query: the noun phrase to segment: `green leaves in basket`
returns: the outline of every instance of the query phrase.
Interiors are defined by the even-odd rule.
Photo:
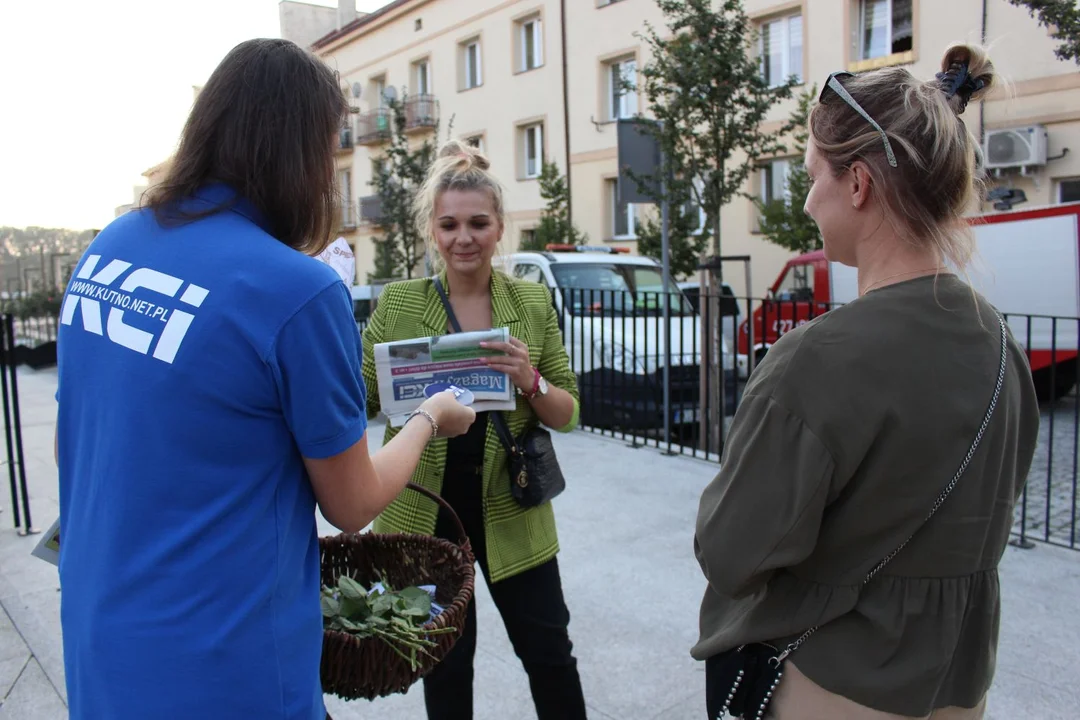
[[[350,600],[362,602],[366,599],[368,593],[361,585],[351,578],[347,576],[342,576],[338,582],[338,588],[341,595]]]
[[[325,629],[345,632],[364,638],[376,637],[384,642],[415,671],[419,667],[421,655],[430,655],[429,650],[437,645],[431,636],[455,632],[454,627],[435,630],[422,628],[431,616],[432,603],[430,595],[420,588],[410,587],[395,592],[386,580],[382,580],[383,592],[370,592],[352,578],[344,576],[338,580],[337,588],[322,587],[320,601]]]
[[[410,587],[398,592],[398,598],[395,604],[395,610],[400,614],[423,623],[430,617],[432,604],[430,595],[426,592],[415,587]]]
[[[339,616],[341,613],[340,602],[332,596],[328,596],[324,594],[320,600],[320,602],[323,618],[333,618]]]

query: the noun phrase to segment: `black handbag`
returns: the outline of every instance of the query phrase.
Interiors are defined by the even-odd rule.
[[[766,643],[751,643],[714,655],[706,660],[706,695],[709,720],[724,718],[726,714],[747,720],[759,720],[764,717],[784,673],[786,659],[809,639],[820,626],[815,626],[808,629],[781,651]],[[958,470],[936,499],[928,515],[903,543],[879,562],[865,577],[863,585],[869,583],[911,540],[915,535],[937,512],[967,469],[983,437],[996,407],[1005,378],[1007,355],[1007,333],[1005,321],[998,315],[1001,337],[1000,365],[996,384],[990,403],[978,432]]]
[[[526,430],[519,439],[514,437],[502,413],[493,411],[490,416],[500,440],[507,452],[511,494],[518,503],[525,507],[535,507],[550,501],[565,489],[565,480],[555,454],[554,446],[549,431],[538,425]],[[433,281],[454,332],[461,332],[461,328],[440,279],[436,276]]]

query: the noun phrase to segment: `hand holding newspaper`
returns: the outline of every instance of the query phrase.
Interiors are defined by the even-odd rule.
[[[482,361],[483,357],[503,354],[480,346],[481,342],[509,342],[509,331],[504,327],[488,330],[460,333],[375,344],[374,355],[381,406],[392,427],[401,427],[411,412],[417,409],[426,399],[425,388],[433,384],[449,384],[471,391],[473,398],[472,407],[477,412],[514,409],[516,405],[513,385],[507,373],[492,370]]]

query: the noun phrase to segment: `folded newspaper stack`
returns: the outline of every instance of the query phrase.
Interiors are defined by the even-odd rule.
[[[492,370],[482,362],[483,357],[503,354],[481,347],[480,342],[509,342],[509,332],[505,327],[490,330],[469,332],[375,344],[374,353],[381,407],[393,428],[403,425],[409,414],[426,400],[425,387],[434,384],[450,384],[471,391],[474,397],[471,407],[478,412],[515,409],[516,404],[513,385],[507,373]]]

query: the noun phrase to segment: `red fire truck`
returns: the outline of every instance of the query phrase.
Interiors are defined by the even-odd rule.
[[[1076,383],[1078,336],[1080,332],[1080,202],[1024,210],[977,216],[970,219],[976,239],[976,257],[967,275],[974,286],[1005,315],[1017,340],[1027,348],[1036,386],[1042,399],[1055,399],[1069,392]],[[780,335],[858,296],[856,269],[827,261],[822,250],[792,258],[767,292],[767,297],[739,327],[738,354],[752,356],[757,363]]]

